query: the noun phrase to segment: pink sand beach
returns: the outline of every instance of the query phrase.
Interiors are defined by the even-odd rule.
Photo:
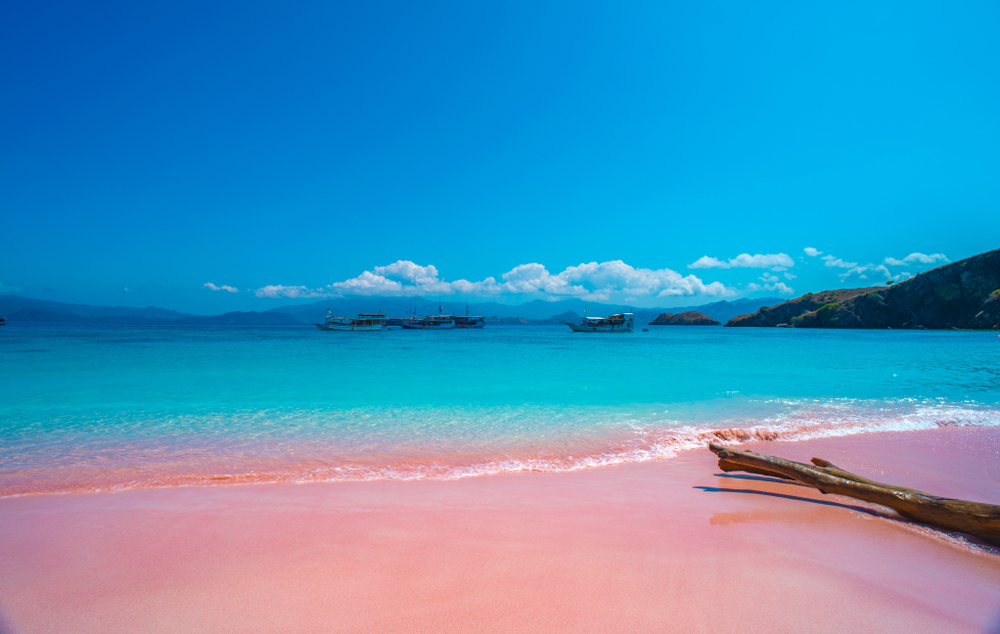
[[[1000,632],[1000,549],[903,521],[889,510],[767,478],[721,473],[708,449],[685,451],[675,458],[560,473],[526,472],[443,481],[428,480],[184,487],[104,493],[22,496],[0,500],[0,631],[6,633],[347,632],[970,632]],[[1000,429],[959,427],[917,432],[889,432],[795,442],[755,443],[740,447],[798,460],[821,456],[859,474],[941,495],[1000,504]]]

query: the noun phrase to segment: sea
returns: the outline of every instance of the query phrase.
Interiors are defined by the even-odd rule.
[[[1000,339],[995,332],[823,330],[702,327],[654,327],[628,334],[574,333],[562,325],[488,326],[481,330],[349,332],[325,332],[312,327],[264,327],[40,325],[11,324],[0,329],[0,497],[194,485],[474,477],[504,472],[590,469],[628,462],[671,459],[681,451],[714,442],[781,441],[950,426],[1000,426]]]

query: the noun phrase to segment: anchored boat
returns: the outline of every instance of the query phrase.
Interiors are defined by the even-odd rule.
[[[569,322],[563,322],[567,325],[575,332],[633,332],[634,316],[630,311],[629,313],[621,313],[604,317],[592,317],[584,316],[579,325]]]
[[[387,320],[385,314],[359,314],[357,318],[328,316],[327,317],[324,324],[313,322],[316,326],[322,330],[353,331],[369,331],[382,330]]]
[[[467,316],[454,316],[455,324],[455,328],[464,328],[468,329],[473,328],[484,328],[485,324],[485,316]]]
[[[455,318],[448,315],[439,315],[437,316],[429,315],[422,318],[414,318],[404,321],[400,324],[403,329],[416,330],[428,330],[451,329],[456,327]]]
[[[470,329],[474,328],[479,329],[485,326],[485,316],[470,316],[468,306],[467,304],[466,316],[454,315],[443,315],[442,317],[452,318],[455,322],[455,328],[466,329]]]

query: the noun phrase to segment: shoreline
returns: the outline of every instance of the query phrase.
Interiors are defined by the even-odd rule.
[[[427,632],[730,631],[979,632],[1000,626],[1000,553],[961,538],[896,519],[894,512],[796,485],[743,474],[721,475],[709,450],[697,448],[670,458],[562,472],[517,472],[451,480],[397,480],[148,489],[70,495],[40,494],[0,499],[0,631],[13,632],[348,631]],[[737,446],[797,460],[820,456],[857,473],[936,494],[1000,504],[1000,428],[946,427],[932,430],[875,433],[797,441],[745,443]]]
[[[352,452],[318,439],[287,439],[280,450],[263,442],[259,447],[237,437],[235,452],[211,438],[204,444],[189,441],[184,449],[171,448],[169,440],[125,445],[102,440],[94,441],[94,450],[102,452],[102,460],[66,463],[68,447],[55,443],[50,446],[38,445],[11,466],[0,469],[0,499],[46,494],[90,494],[166,488],[294,483],[435,480],[445,481],[523,472],[567,472],[672,458],[684,452],[707,447],[709,443],[786,442],[955,427],[1000,427],[1000,408],[978,403],[947,404],[905,398],[876,404],[858,399],[840,399],[794,410],[759,412],[758,422],[740,424],[739,420],[723,420],[716,424],[631,425],[598,430],[585,439],[567,432],[565,438],[545,443],[529,438],[495,447],[441,443],[429,450],[424,445],[428,438]]]

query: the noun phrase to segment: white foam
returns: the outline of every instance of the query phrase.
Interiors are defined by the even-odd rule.
[[[192,452],[184,457],[191,463],[171,463],[171,469],[158,472],[153,461],[138,467],[119,468],[117,477],[104,470],[86,472],[104,481],[79,476],[62,482],[50,469],[38,469],[38,481],[12,486],[0,475],[0,497],[47,492],[83,492],[171,486],[295,482],[438,479],[445,480],[526,471],[570,471],[675,457],[681,451],[706,447],[709,443],[730,444],[765,441],[784,442],[885,432],[924,430],[955,426],[1000,426],[1000,408],[974,404],[950,405],[908,401],[876,402],[845,400],[816,403],[782,402],[788,409],[750,424],[734,420],[733,424],[679,425],[667,420],[652,424],[633,421],[621,434],[576,446],[547,441],[544,451],[532,449],[531,438],[508,449],[508,455],[487,454],[481,450],[466,452],[481,456],[460,462],[445,448],[438,453],[438,461],[417,461],[404,457],[332,464],[312,456],[278,455],[271,461],[283,467],[268,468],[226,459],[234,468],[206,474],[203,455]]]

